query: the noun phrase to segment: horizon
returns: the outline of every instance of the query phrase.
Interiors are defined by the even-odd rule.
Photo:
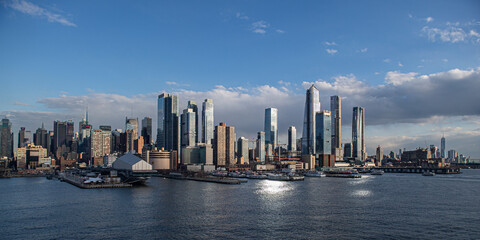
[[[376,1],[306,2],[302,4],[281,1],[241,2],[216,1],[179,3],[174,1],[132,3],[123,1],[87,2],[41,1],[1,1],[0,10],[0,76],[2,80],[0,114],[10,119],[15,140],[21,126],[33,132],[43,124],[50,130],[54,120],[79,122],[88,106],[90,123],[96,128],[100,125],[111,125],[113,129],[124,128],[124,117],[152,118],[153,137],[156,137],[156,98],[162,91],[179,96],[179,113],[186,107],[188,100],[194,100],[200,105],[206,97],[214,100],[215,125],[222,121],[236,128],[237,138],[243,136],[250,139],[263,129],[264,108],[278,108],[279,141],[285,143],[288,127],[294,125],[301,138],[306,88],[313,84],[320,90],[321,110],[330,110],[330,95],[342,96],[342,143],[350,142],[352,107],[365,107],[366,141],[368,155],[373,155],[378,144],[386,153],[404,148],[411,150],[431,144],[439,147],[442,134],[446,139],[446,151],[453,149],[475,159],[480,159],[480,52],[480,21],[478,17],[479,1],[421,1],[390,2]]]

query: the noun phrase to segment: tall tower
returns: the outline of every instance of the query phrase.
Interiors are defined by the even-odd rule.
[[[331,96],[330,101],[331,99],[331,104],[330,108],[331,112],[331,129],[332,137],[331,144],[332,148],[331,153],[335,155],[335,161],[341,161],[343,158],[342,146],[341,141],[341,97],[337,96]]]
[[[195,133],[195,138],[194,142],[197,143],[199,142],[199,123],[198,125],[199,120],[198,111],[198,107],[195,101],[188,101],[188,104],[187,109],[190,108],[194,112],[195,116],[195,120],[193,124],[194,125],[194,129],[192,129]]]
[[[288,151],[295,152],[297,150],[296,143],[296,130],[295,126],[290,126],[288,130],[288,143],[287,147]]]
[[[256,153],[257,159],[259,159],[263,164],[265,161],[265,133],[263,132],[258,132],[257,137],[257,145],[255,151],[256,149]]]
[[[331,112],[327,111],[316,112],[316,154],[319,160],[319,166],[324,167],[333,167],[335,163],[334,157],[331,151],[332,150],[331,141]]]
[[[12,158],[13,156],[13,138],[12,125],[9,119],[4,118],[6,119],[2,119],[2,122],[0,128],[0,157],[5,157]]]
[[[248,139],[247,139],[244,137],[240,137],[237,142],[237,154],[238,159],[237,163],[240,164],[248,164],[249,162],[249,156],[248,149],[249,151],[248,144]]]
[[[214,137],[214,107],[213,100],[211,99],[205,99],[202,106],[202,142],[208,144],[212,144],[212,140]]]
[[[383,151],[381,147],[380,146],[379,144],[376,150],[376,157],[375,166],[379,167],[382,166],[383,155]]]
[[[365,141],[365,117],[364,108],[360,107],[353,107],[352,132],[352,156],[355,160],[355,164],[360,165],[364,163],[366,158]]]
[[[215,127],[214,146],[214,164],[217,166],[231,166],[235,164],[235,128],[231,126],[226,126],[226,123],[221,123]]]
[[[304,119],[302,140],[302,144],[301,148],[302,150],[302,154],[315,154],[315,132],[316,134],[315,127],[315,119],[316,113],[320,111],[320,106],[321,108],[319,97],[319,91],[313,84],[306,92],[305,110]]]
[[[184,147],[192,147],[196,145],[197,136],[196,133],[196,115],[197,115],[192,108],[188,108],[183,111],[183,113],[181,116],[181,146]]]
[[[179,147],[179,119],[178,100],[178,96],[172,95],[166,93],[162,93],[158,98],[158,109],[157,142],[157,146],[159,149],[163,148],[167,151],[175,150],[178,153]],[[177,157],[180,156],[177,153]]]
[[[445,139],[444,134],[441,139],[441,157],[444,158],[446,157],[445,152]]]
[[[145,117],[142,121],[142,125],[141,136],[143,137],[145,145],[146,144],[150,144],[154,143],[152,141],[152,119],[149,117]]]
[[[265,144],[271,144],[273,148],[273,150],[277,148],[276,147],[278,143],[278,109],[276,108],[269,108],[265,109],[265,122],[264,126],[265,138]]]

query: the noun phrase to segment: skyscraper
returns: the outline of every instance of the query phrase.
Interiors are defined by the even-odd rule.
[[[196,115],[197,115],[192,108],[188,108],[183,111],[183,112],[181,116],[181,147],[194,147],[196,144],[196,138],[197,140],[196,131],[196,127],[195,125],[197,121],[196,120]]]
[[[327,111],[316,112],[316,154],[319,161],[319,166],[324,167],[333,167],[335,162],[334,156],[331,151],[332,150],[331,141],[331,112]]]
[[[383,155],[383,151],[381,147],[379,146],[381,145],[379,145],[376,150],[376,158],[375,165],[378,167],[382,166]]]
[[[34,144],[38,146],[41,146],[49,151],[50,151],[50,141],[51,141],[47,130],[44,127],[42,123],[42,127],[37,129],[35,135],[35,140]]]
[[[331,112],[331,125],[332,139],[331,144],[332,148],[331,153],[335,155],[335,160],[337,161],[341,161],[343,157],[341,139],[341,97],[337,96],[331,96],[330,108]]]
[[[238,159],[237,163],[240,164],[248,164],[249,162],[249,156],[248,149],[249,151],[248,144],[248,139],[247,139],[244,137],[240,137],[237,142],[237,151]]]
[[[166,93],[162,93],[158,98],[158,111],[157,140],[157,147],[160,149],[164,148],[164,150],[169,151],[174,150],[178,152],[180,143],[179,140],[179,119],[178,100],[178,96],[172,95]]]
[[[212,144],[212,140],[214,137],[214,107],[213,100],[211,99],[205,99],[202,106],[202,142],[208,144]]]
[[[25,127],[21,127],[18,134],[18,148],[22,148],[23,147],[27,144],[28,138],[26,136],[26,132]]]
[[[441,157],[444,158],[446,157],[445,152],[445,139],[444,134],[441,139]]]
[[[221,123],[215,127],[214,138],[214,163],[217,167],[220,166],[233,166],[235,163],[235,128],[231,126],[226,126],[226,123]]]
[[[261,131],[262,132],[258,132],[257,137],[257,145],[255,151],[256,149],[256,155],[258,160],[263,163],[265,162],[265,133]]]
[[[191,108],[195,115],[194,128],[192,129],[194,132],[195,136],[194,143],[198,143],[199,141],[199,125],[198,106],[197,106],[195,101],[188,101],[188,103],[187,108]]]
[[[145,145],[146,144],[150,144],[154,143],[152,141],[152,119],[149,117],[145,117],[142,121],[142,125],[141,136],[143,136]]]
[[[53,147],[53,151],[54,155],[58,158],[65,153],[62,149],[65,149],[61,146],[67,146],[67,122],[55,121],[54,122],[54,130]]]
[[[365,141],[365,117],[364,108],[360,107],[353,107],[352,132],[352,156],[355,160],[355,164],[360,165],[364,163],[366,158]]]
[[[125,120],[125,132],[127,137],[126,142],[126,152],[130,152],[130,151],[134,150],[135,142],[135,140],[137,140],[139,135],[138,132],[138,119],[130,118],[130,119],[126,117]]]
[[[265,138],[265,144],[271,144],[274,151],[274,148],[275,150],[278,143],[278,109],[276,108],[268,108],[266,109],[265,110],[265,122],[264,126]]]
[[[11,123],[8,119],[4,118],[6,119],[2,119],[2,123],[0,131],[0,157],[5,157],[12,158],[13,156],[13,133],[11,127]]]
[[[288,139],[287,150],[293,152],[297,151],[296,150],[296,130],[295,126],[290,126],[288,130]]]
[[[315,154],[315,132],[316,134],[315,128],[316,124],[315,123],[315,117],[317,112],[320,111],[320,106],[321,108],[319,97],[319,91],[313,84],[306,92],[306,96],[304,116],[304,120],[302,140],[302,144],[301,148],[302,150],[302,154]]]

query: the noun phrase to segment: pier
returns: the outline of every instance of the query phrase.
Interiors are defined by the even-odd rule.
[[[382,170],[386,173],[414,173],[421,174],[424,172],[432,172],[436,174],[459,174],[461,173],[460,168],[427,168],[407,167],[380,167],[374,169],[378,169]]]
[[[83,183],[84,179],[81,178],[81,177],[69,174],[65,174],[65,175],[60,177],[59,179],[78,187],[84,189],[108,188],[120,188],[131,187],[134,185],[127,183],[95,183],[87,184]]]

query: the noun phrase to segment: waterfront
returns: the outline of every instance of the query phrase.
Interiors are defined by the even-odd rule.
[[[435,238],[476,239],[480,237],[479,221],[480,206],[476,203],[480,193],[480,170],[463,170],[464,174],[452,175],[438,175],[434,177],[424,177],[419,174],[386,174],[382,176],[365,175],[359,179],[325,178],[307,178],[301,182],[284,182],[265,180],[252,180],[240,185],[231,185],[158,178],[151,178],[146,187],[114,189],[80,189],[67,183],[39,178],[22,178],[0,179],[2,195],[0,205],[3,233],[1,238],[12,239],[173,239],[249,238],[264,239],[313,239],[332,238],[336,239],[367,238],[412,238],[431,239]]]

